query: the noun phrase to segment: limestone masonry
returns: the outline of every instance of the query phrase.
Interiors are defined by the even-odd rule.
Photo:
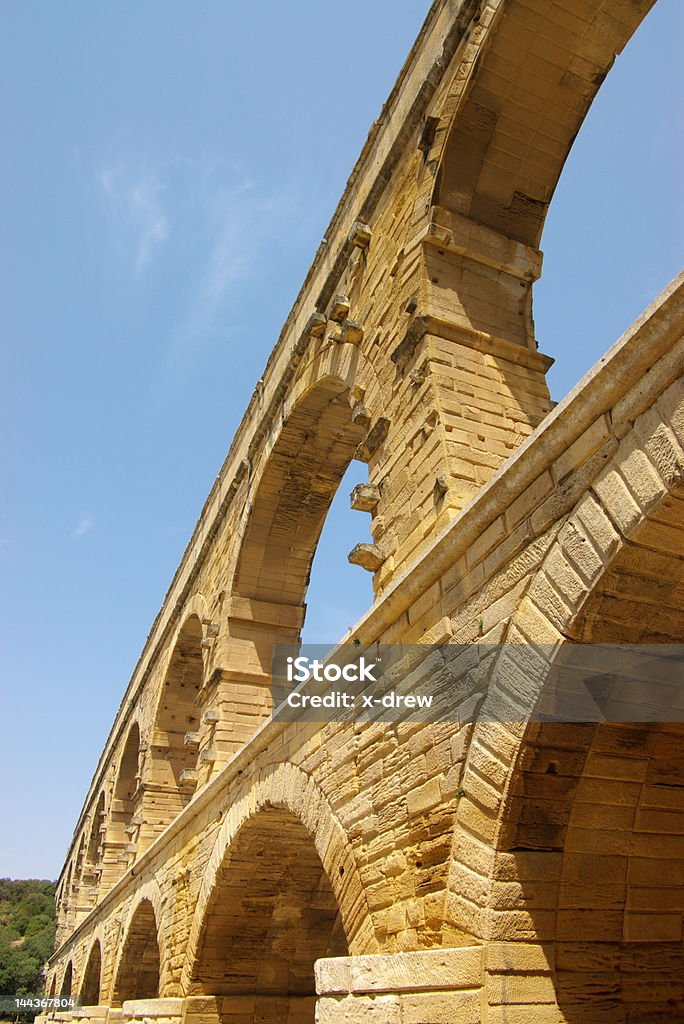
[[[437,0],[370,135],[226,458],[128,686],[92,781],[58,885],[58,946],[48,966],[48,993],[81,995],[83,1007],[42,1017],[93,1024],[340,1024],[643,1024],[684,1022],[684,725],[525,724],[527,694],[507,695],[492,681],[477,724],[285,723],[269,718],[272,645],[299,640],[312,558],[333,494],[353,457],[368,464],[368,481],[351,494],[362,537],[370,514],[371,543],[357,545],[349,559],[374,575],[375,602],[345,639],[370,657],[376,643],[593,643],[681,643],[684,638],[684,392],[681,379],[684,279],[675,281],[563,401],[553,410],[544,376],[552,360],[537,350],[530,303],[545,215],[568,151],[601,82],[653,0]],[[493,721],[496,708],[511,707],[512,722]]]

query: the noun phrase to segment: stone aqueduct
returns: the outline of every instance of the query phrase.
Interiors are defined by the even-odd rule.
[[[684,1021],[684,737],[681,725],[369,724],[287,724],[268,718],[271,645],[299,637],[311,563],[329,504],[352,457],[367,462],[369,482],[351,497],[373,535],[349,557],[374,574],[375,604],[347,636],[365,650],[378,642],[636,642],[680,642],[683,623],[684,394],[681,382],[684,285],[675,281],[564,401],[552,410],[531,316],[531,288],[541,269],[539,243],[546,211],[570,145],[605,74],[652,4],[650,0],[437,0],[371,133],[210,495],[130,682],[88,793],[58,885],[58,947],[48,966],[48,992],[82,994],[83,1009],[50,1015],[64,1020],[231,1024],[373,1021],[383,1024],[614,1024]]]

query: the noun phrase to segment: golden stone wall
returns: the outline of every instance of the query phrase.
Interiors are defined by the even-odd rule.
[[[58,948],[49,965],[49,992],[82,993],[85,1006],[65,1018],[205,1023],[378,1021],[382,1024],[653,1021],[683,1019],[684,758],[681,726],[525,725],[526,694],[499,723],[485,713],[477,723],[291,724],[269,720],[272,644],[299,640],[311,563],[330,502],[352,457],[368,464],[368,483],[352,494],[352,506],[370,517],[371,538],[349,557],[374,576],[375,604],[345,639],[368,651],[377,643],[585,643],[682,641],[684,398],[681,380],[684,285],[676,281],[553,412],[544,378],[551,361],[536,350],[530,290],[541,269],[540,228],[565,156],[600,81],[651,3],[526,0],[436,2],[355,168],[326,236],[254,395],[147,642],[91,784],[58,888]],[[484,705],[501,708],[509,698],[492,679]]]

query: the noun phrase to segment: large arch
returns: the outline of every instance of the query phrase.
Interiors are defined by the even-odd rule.
[[[102,868],[104,833],[106,826],[106,804],[104,790],[99,795],[93,811],[89,829],[82,874],[82,904],[89,909],[96,905]]]
[[[301,368],[301,377],[284,399],[277,429],[267,441],[262,455],[248,468],[251,478],[240,518],[233,573],[222,610],[220,661],[208,659],[213,666],[208,684],[208,709],[217,713],[216,726],[207,731],[198,760],[198,786],[205,784],[218,764],[241,747],[269,715],[272,702],[271,667],[274,644],[299,645],[306,609],[305,598],[315,551],[332,500],[362,438],[368,433],[369,416],[353,383],[360,359],[356,345],[329,341],[323,354],[318,354]]]
[[[684,907],[680,890],[684,873],[684,723],[630,721],[625,723],[531,725],[526,731],[506,806],[499,847],[521,863],[531,851],[548,878],[543,912],[531,894],[533,883],[522,870],[521,894],[541,935],[555,940],[555,980],[558,1003],[568,1024],[577,1024],[621,1012],[626,1020],[671,1020],[684,1014]],[[681,530],[684,489],[681,484],[632,531],[566,630],[571,641],[598,644],[684,644],[684,537]],[[539,920],[551,910],[553,919]]]
[[[557,1002],[567,1024],[669,1020],[684,1012],[684,915],[680,887],[684,872],[684,726],[663,722],[527,722],[546,674],[569,644],[682,644],[684,640],[684,536],[681,526],[684,503],[684,458],[667,420],[674,418],[682,390],[674,383],[654,408],[644,411],[559,532],[509,627],[509,642],[543,644],[545,653],[529,656],[528,693],[492,688],[472,741],[456,823],[449,897],[450,922],[472,940],[507,943],[508,972],[523,974],[524,943],[537,944],[536,972],[547,980],[545,1002]],[[517,659],[513,648],[500,657]],[[516,708],[528,714],[501,714]]]
[[[140,771],[141,737],[139,723],[133,722],[129,729],[120,758],[111,802],[106,834],[106,854],[103,869],[103,879],[109,888],[113,885],[135,859],[140,822],[136,818],[136,813],[139,809],[142,794]]]
[[[56,902],[57,926],[59,936],[61,936],[70,929],[72,921],[72,908],[73,904],[72,897],[72,862],[70,861],[63,879]]]
[[[378,947],[364,889],[353,852],[342,827],[333,814],[320,789],[304,771],[289,762],[264,770],[231,800],[206,869],[191,927],[181,986],[183,992],[194,996],[214,984],[205,969],[213,954],[206,958],[207,941],[214,945],[220,925],[215,910],[231,889],[224,886],[226,879],[240,898],[247,898],[239,865],[244,862],[244,850],[262,848],[270,858],[269,847],[283,851],[282,843],[292,836],[292,851],[302,851],[306,870],[296,890],[299,912],[307,914],[306,892],[314,893],[314,878],[326,900],[320,908],[329,924],[335,907],[335,937],[342,935],[353,953],[375,952]],[[265,880],[264,898],[273,913],[279,897],[286,903],[287,873],[277,868],[275,888]],[[326,928],[321,924],[316,954],[323,957],[321,936]],[[255,882],[252,897],[258,901],[259,884]],[[255,870],[267,863],[260,854]],[[248,933],[250,926],[248,917],[241,920]],[[232,864],[239,870],[229,879]],[[311,927],[316,931],[316,921],[310,920]],[[213,916],[217,926],[210,925]]]
[[[444,105],[450,119],[447,130],[437,136],[433,153],[440,161],[433,202],[455,211],[529,246],[539,245],[545,216],[570,147],[600,86],[619,54],[656,0],[598,0],[590,4],[573,0],[561,5],[547,0],[498,0],[476,15],[473,25],[477,40],[477,58],[472,62],[467,91],[462,92],[464,77],[456,76],[454,102]]]
[[[246,523],[233,582],[233,592],[241,597],[269,603],[302,607],[316,545],[332,498],[367,428],[367,422],[354,422],[348,382],[335,375],[318,379],[290,410],[263,467]]]
[[[138,902],[127,927],[116,971],[112,995],[112,1006],[120,1006],[127,1000],[158,998],[160,993],[160,978],[161,966],[160,945],[157,918],[151,898],[143,897]]]
[[[314,1021],[316,994],[313,963],[321,957],[348,955],[348,946],[333,889],[309,831],[288,809],[267,806],[243,824],[226,853],[214,893],[209,904],[190,981],[192,992],[223,997],[221,1019],[230,1020],[239,1006],[246,1021],[278,1020]]]
[[[71,997],[72,993],[73,979],[73,961],[69,960],[65,968],[60,987],[60,998],[66,998]]]
[[[102,948],[99,938],[96,938],[89,951],[81,983],[80,994],[83,1005],[88,1006],[94,1006],[99,1005],[100,1001],[102,965]]]
[[[150,748],[150,760],[146,771],[145,786],[145,826],[149,837],[156,835],[174,819],[191,798],[194,788],[193,775],[197,760],[198,732],[200,713],[197,700],[203,685],[202,622],[197,614],[191,614],[185,620],[177,635],[164,677],[159,697]]]

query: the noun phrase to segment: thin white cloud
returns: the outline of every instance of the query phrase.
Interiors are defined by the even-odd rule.
[[[139,276],[148,267],[169,236],[169,221],[162,204],[164,185],[156,173],[146,170],[135,173],[120,165],[107,167],[99,173],[100,184],[107,197],[117,228],[123,236],[125,248],[132,251],[134,271]]]
[[[184,334],[195,334],[211,326],[224,300],[238,282],[248,276],[252,261],[247,232],[255,227],[250,213],[253,203],[250,193],[253,187],[249,179],[243,179],[231,187],[221,189],[218,193],[206,197],[211,243],[205,268],[201,276],[196,296],[184,327]]]
[[[171,306],[174,316],[167,352],[154,391],[161,400],[180,380],[205,346],[213,339],[220,324],[223,337],[238,329],[244,312],[240,294],[248,281],[264,271],[261,262],[270,245],[287,239],[295,222],[299,230],[306,230],[308,217],[313,216],[311,197],[305,195],[302,183],[296,180],[277,189],[266,190],[237,163],[206,152],[192,159],[180,156],[152,163],[119,152],[98,167],[97,182],[107,203],[118,246],[132,264],[135,275],[140,279],[162,252],[173,262],[182,254],[188,270]]]
[[[179,326],[172,353],[174,359],[199,345],[207,331],[212,328],[238,285],[256,273],[260,256],[267,245],[275,241],[301,211],[303,200],[294,188],[286,188],[266,194],[260,193],[254,182],[233,166],[227,168],[213,165],[210,170],[202,172],[199,199],[204,209],[210,243],[205,264],[186,318]],[[226,185],[225,177],[233,180]]]
[[[72,538],[78,539],[93,531],[95,524],[94,518],[88,513],[82,513],[72,533]]]

